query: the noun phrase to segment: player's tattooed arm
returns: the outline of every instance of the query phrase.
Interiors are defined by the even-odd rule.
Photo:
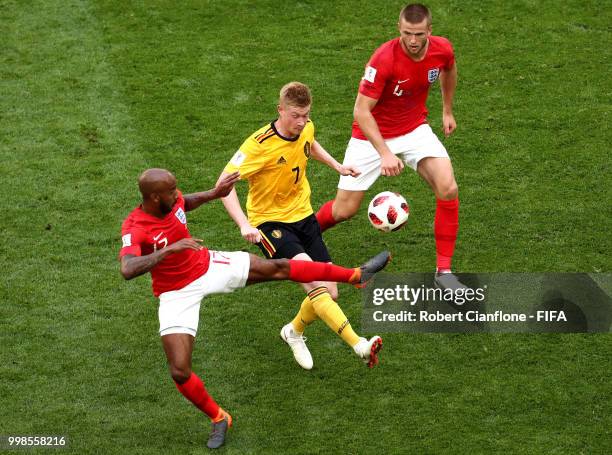
[[[201,239],[189,238],[183,238],[177,242],[147,255],[142,256],[130,255],[126,255],[121,258],[120,272],[124,279],[128,280],[144,274],[151,270],[169,254],[176,253],[188,249],[199,250],[203,248]]]
[[[188,211],[196,209],[201,205],[212,200],[227,196],[231,191],[240,178],[240,173],[237,171],[230,174],[222,174],[218,180],[214,188],[206,191],[184,195],[185,205],[185,210]]]

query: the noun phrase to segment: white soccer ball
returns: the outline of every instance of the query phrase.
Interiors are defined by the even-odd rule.
[[[384,191],[376,195],[371,201],[368,207],[368,217],[371,223],[375,228],[384,232],[396,231],[407,223],[409,215],[409,207],[405,199],[400,194],[388,191]]]

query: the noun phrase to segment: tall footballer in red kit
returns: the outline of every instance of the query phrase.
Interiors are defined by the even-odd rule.
[[[409,4],[401,10],[398,26],[400,37],[382,44],[373,54],[366,66],[355,103],[352,136],[348,144],[343,165],[357,166],[362,175],[352,178],[340,177],[336,199],[323,204],[316,216],[323,231],[353,216],[358,210],[366,192],[379,176],[398,176],[406,164],[416,171],[431,188],[436,198],[436,212],[434,222],[434,233],[436,248],[436,284],[444,288],[464,287],[451,272],[451,263],[454,252],[459,224],[458,219],[459,208],[458,189],[450,159],[444,146],[428,125],[426,102],[431,85],[440,80],[443,108],[443,131],[447,137],[457,128],[452,109],[457,77],[457,72],[452,44],[445,38],[432,35],[431,14],[426,6],[419,4]]]
[[[198,327],[200,303],[204,297],[217,293],[228,293],[250,284],[273,280],[291,280],[305,283],[316,281],[346,282],[360,286],[386,265],[390,257],[388,252],[382,252],[360,267],[350,269],[327,263],[282,259],[266,260],[245,252],[223,252],[210,250],[202,245],[202,240],[191,237],[187,224],[186,213],[209,201],[227,196],[240,177],[239,172],[222,175],[212,190],[184,195],[177,188],[176,177],[164,169],[149,169],[141,174],[138,183],[143,202],[131,212],[122,224],[122,245],[119,255],[121,263],[120,270],[123,277],[128,280],[146,273],[151,272],[153,292],[159,299],[159,331],[172,378],[178,390],[212,420],[212,430],[206,445],[210,448],[218,448],[224,444],[227,431],[232,425],[232,416],[220,407],[207,391],[202,380],[191,368],[193,346]]]

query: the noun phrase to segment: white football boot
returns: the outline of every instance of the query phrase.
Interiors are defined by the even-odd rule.
[[[295,331],[292,324],[288,323],[281,329],[280,338],[288,344],[292,351],[296,361],[303,369],[310,370],[313,368],[313,359],[305,343],[306,339],[301,333]]]
[[[361,337],[360,340],[353,348],[356,354],[366,363],[369,368],[372,368],[379,363],[378,357],[378,353],[382,348],[382,340],[380,336],[375,336],[368,340],[365,338]]]

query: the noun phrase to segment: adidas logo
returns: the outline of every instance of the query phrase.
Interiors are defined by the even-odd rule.
[[[282,155],[277,162],[277,164],[285,164],[287,163],[284,157]]]

